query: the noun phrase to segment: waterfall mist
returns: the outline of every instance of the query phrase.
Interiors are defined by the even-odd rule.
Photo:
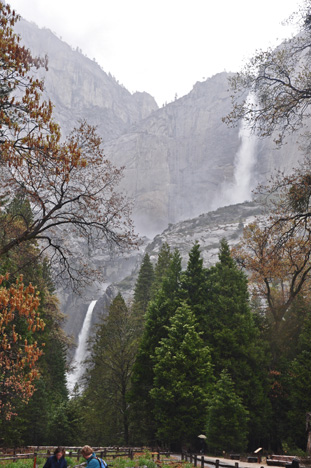
[[[70,395],[72,392],[76,384],[82,376],[84,371],[83,362],[87,356],[87,343],[91,322],[93,310],[95,305],[97,301],[93,300],[89,305],[81,330],[78,337],[78,345],[76,349],[72,365],[73,367],[73,371],[67,374],[67,385]]]

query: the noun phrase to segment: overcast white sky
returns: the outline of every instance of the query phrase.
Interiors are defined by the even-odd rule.
[[[9,4],[26,19],[34,22],[40,27],[49,28],[73,47],[79,46],[87,56],[96,60],[106,72],[110,72],[131,92],[146,91],[153,95],[159,105],[173,100],[176,93],[180,97],[188,93],[195,83],[222,71],[238,71],[248,57],[258,49],[274,46],[282,39],[290,36],[294,31],[293,27],[282,26],[281,22],[298,9],[301,0],[93,0],[7,0]]]

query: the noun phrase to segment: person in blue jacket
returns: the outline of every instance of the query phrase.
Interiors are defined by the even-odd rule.
[[[96,455],[91,446],[85,445],[81,450],[81,452],[82,456],[86,459],[87,463],[87,468],[98,468],[100,467],[100,463],[98,459],[97,460]]]
[[[65,450],[61,447],[57,447],[54,452],[54,455],[48,458],[43,468],[67,468],[67,462],[65,458]]]

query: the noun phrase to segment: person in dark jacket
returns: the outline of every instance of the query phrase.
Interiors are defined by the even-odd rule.
[[[65,450],[61,447],[57,447],[54,452],[54,455],[48,458],[43,468],[67,468],[67,462],[65,458]]]

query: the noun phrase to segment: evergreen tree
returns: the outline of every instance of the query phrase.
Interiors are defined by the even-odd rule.
[[[205,315],[205,332],[208,342],[211,347],[213,359],[216,375],[219,377],[222,370],[226,368],[233,377],[234,381],[239,373],[240,369],[238,358],[247,355],[245,345],[252,342],[257,333],[256,329],[253,325],[249,305],[249,300],[246,277],[243,272],[239,271],[235,263],[230,254],[229,246],[224,239],[221,243],[219,254],[219,260],[216,265],[210,268],[208,279],[207,313]]]
[[[206,429],[207,443],[209,450],[219,454],[224,452],[237,451],[245,451],[247,444],[247,432],[248,412],[244,406],[241,398],[236,393],[234,389],[234,385],[230,376],[225,370],[223,370],[218,381],[215,386],[214,395],[209,405],[207,423]]]
[[[151,356],[154,355],[156,347],[161,339],[167,336],[167,327],[170,319],[174,314],[180,303],[180,290],[181,258],[179,252],[175,251],[166,274],[163,278],[161,287],[147,308],[145,327],[139,347],[133,371],[133,386],[131,394],[131,399],[133,411],[133,433],[136,427],[135,443],[147,443],[155,442],[155,432],[154,423],[150,417],[151,403],[149,393],[153,384],[153,364]]]
[[[183,273],[181,279],[181,285],[185,299],[190,306],[197,320],[200,330],[204,330],[204,323],[206,311],[207,292],[207,271],[203,266],[203,260],[201,257],[199,244],[196,242],[190,252],[187,268]]]
[[[142,341],[140,346],[140,350],[145,349],[150,357],[152,355],[160,340],[167,335],[167,326],[171,317],[175,312],[180,302],[180,287],[181,265],[181,258],[179,252],[176,250],[173,255],[172,259],[166,274],[163,278],[162,285],[155,298],[150,304],[147,311],[146,324]]]
[[[89,367],[86,377],[86,387],[83,397],[85,416],[86,435],[93,444],[129,444],[129,409],[127,400],[130,384],[132,369],[137,349],[137,332],[131,311],[127,307],[122,296],[118,294],[109,308],[109,314],[98,327],[91,351],[91,356],[89,360]]]
[[[157,262],[155,266],[154,273],[154,279],[151,290],[151,295],[153,299],[155,295],[160,288],[164,277],[170,265],[173,255],[168,244],[165,241],[161,247],[158,256]]]
[[[151,290],[154,279],[154,270],[148,254],[145,254],[143,259],[135,286],[134,293],[133,311],[142,329],[143,325],[144,315],[151,297]]]
[[[49,433],[48,438],[49,444],[58,446],[65,445],[69,445],[71,441],[70,436],[71,435],[70,422],[67,411],[66,410],[67,406],[67,402],[63,401],[58,403],[58,405],[53,407],[53,411],[50,411],[49,419],[48,423],[49,429]]]
[[[156,349],[153,357],[154,365],[154,372],[153,387],[149,393],[154,403],[154,416],[157,426],[157,438],[172,447],[181,449],[184,444],[193,444],[204,427],[206,419],[208,399],[211,390],[212,374],[210,352],[203,342],[197,330],[197,323],[189,306],[184,303],[177,310],[170,320],[170,324],[167,328],[167,338],[163,338]]]
[[[64,444],[72,446],[77,445],[82,445],[85,443],[84,432],[84,419],[87,408],[84,407],[82,397],[78,394],[73,394],[71,398],[67,402],[64,410],[65,410],[66,417],[69,423],[69,427],[65,440],[68,442],[61,442]]]
[[[63,416],[58,409],[65,406],[68,400],[68,393],[66,385],[66,357],[68,345],[68,340],[61,327],[64,319],[63,314],[59,311],[58,302],[55,296],[51,296],[47,290],[41,291],[41,302],[40,306],[41,314],[46,324],[45,330],[38,339],[39,345],[45,344],[44,348],[44,352],[39,361],[39,370],[41,374],[40,379],[36,382],[34,394],[27,405],[20,401],[17,410],[17,416],[8,424],[4,422],[3,427],[5,434],[5,440],[9,442],[13,438],[19,433],[19,439],[21,444],[32,445],[41,445],[48,444],[51,439],[55,440],[55,444],[63,443],[62,438],[64,431],[62,422],[54,417],[57,412],[63,419]],[[38,282],[42,288],[43,286],[39,277]],[[61,431],[61,436],[56,441],[57,436]]]
[[[268,363],[267,359],[269,354],[265,354],[265,345],[260,339],[259,331],[255,324],[254,317],[250,309],[249,302],[247,279],[244,273],[240,271],[231,256],[228,244],[225,240],[222,240],[219,253],[219,261],[209,271],[207,285],[208,290],[207,303],[207,309],[204,322],[205,326],[205,336],[211,351],[215,375],[219,379],[222,371],[226,369],[233,381],[237,395],[242,398],[243,404],[250,413],[249,429],[250,437],[249,442],[251,448],[259,443],[266,434],[266,426],[270,412],[270,406],[267,398],[268,388],[267,375]]]
[[[60,420],[51,428],[52,419],[56,422],[53,416],[57,408],[65,404],[68,400],[68,394],[66,386],[66,352],[68,343],[60,327],[62,322],[63,316],[58,309],[55,316],[55,310],[50,309],[46,301],[47,292],[41,295],[41,315],[48,325],[38,340],[40,344],[45,343],[44,352],[39,361],[40,378],[35,385],[35,391],[32,397],[26,405],[23,401],[19,401],[16,410],[17,415],[9,422],[3,421],[0,427],[5,435],[5,444],[10,445],[13,440],[14,444],[18,442],[22,445],[41,445],[48,444],[50,439],[51,434],[55,435],[60,425]],[[60,318],[56,319],[57,314],[60,314]]]
[[[306,422],[306,414],[311,412],[311,344],[310,340],[311,328],[311,314],[310,307],[308,307],[308,312],[299,340],[297,350],[297,354],[290,364],[287,382],[286,395],[289,395],[287,405],[288,409],[286,431],[283,438],[287,440],[289,446],[293,449],[297,447],[305,451],[307,445]]]
[[[17,418],[15,418],[15,424],[23,426],[22,439],[24,445],[43,445],[49,443],[49,428],[52,411],[51,407],[52,403],[52,396],[50,390],[44,377],[42,376],[36,385],[36,390],[28,405],[22,405],[19,409]]]

